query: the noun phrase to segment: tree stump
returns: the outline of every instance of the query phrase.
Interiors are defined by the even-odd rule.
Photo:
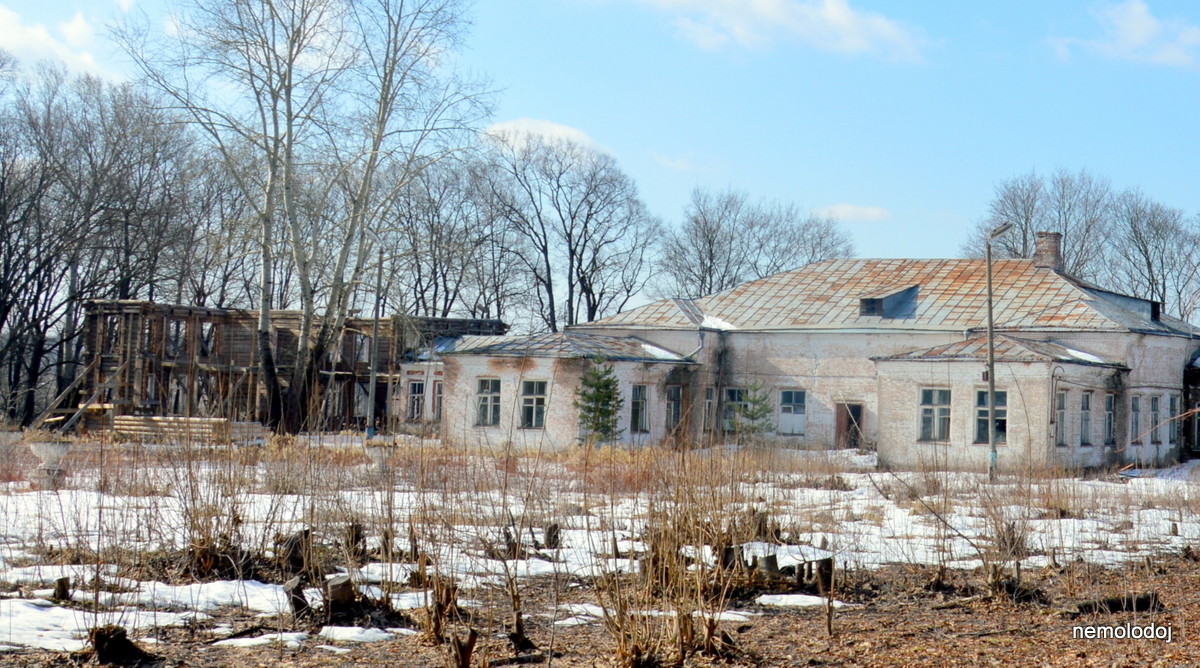
[[[544,542],[546,549],[555,550],[561,548],[561,529],[559,523],[551,523],[545,528],[544,535]]]
[[[770,577],[776,577],[780,576],[780,570],[778,564],[778,559],[777,555],[772,554],[759,557],[756,562],[757,570],[760,574]]]
[[[52,597],[53,600],[58,602],[67,601],[71,599],[70,590],[70,577],[63,577],[55,580],[54,590]]]
[[[300,619],[307,616],[311,611],[311,609],[304,593],[302,579],[299,575],[290,579],[284,586],[284,590],[288,597],[289,605],[292,611],[293,619]]]
[[[357,593],[354,584],[349,575],[338,575],[326,581],[324,588],[327,610],[327,616],[337,616],[352,607],[355,602]]]

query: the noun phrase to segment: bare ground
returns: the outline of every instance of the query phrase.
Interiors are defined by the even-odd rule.
[[[1080,563],[1022,573],[1022,590],[1040,600],[1016,603],[1007,594],[990,595],[983,591],[983,573],[948,572],[941,578],[930,568],[901,566],[843,574],[838,598],[857,605],[835,612],[830,637],[823,608],[784,609],[754,605],[752,591],[742,591],[731,607],[756,613],[748,622],[727,622],[720,626],[734,643],[722,656],[690,655],[680,664],[676,652],[664,651],[660,665],[729,666],[1200,666],[1200,569],[1200,562],[1173,556],[1113,571]],[[276,647],[226,648],[213,646],[214,635],[206,629],[172,628],[158,632],[159,643],[144,647],[160,657],[162,667],[271,666],[447,666],[448,649],[419,634],[371,644],[336,643],[310,637],[298,650]],[[553,592],[558,591],[559,602],[595,602],[587,583],[565,588],[530,582],[524,589],[528,635],[539,647],[540,665],[571,667],[620,665],[614,640],[601,623],[565,627],[552,624]],[[515,655],[503,631],[506,620],[495,612],[469,612],[451,631],[464,638],[467,622],[482,632],[473,666],[510,665]],[[1076,618],[1066,613],[1080,600],[1155,591],[1165,608],[1158,612],[1095,614]],[[1169,625],[1173,640],[1090,640],[1072,637],[1074,626],[1145,624]],[[56,652],[20,651],[0,654],[0,666],[64,666],[86,664],[86,659]],[[232,625],[235,631],[260,625],[269,630],[293,630],[289,620],[256,618],[231,611],[211,622]],[[349,651],[339,654],[317,645],[337,645]],[[319,625],[294,629],[314,631]]]

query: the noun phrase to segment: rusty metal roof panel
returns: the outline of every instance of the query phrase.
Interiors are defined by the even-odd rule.
[[[1000,362],[1052,362],[1125,368],[1123,364],[1053,340],[1034,340],[1001,334],[995,337],[995,361]],[[966,361],[985,362],[987,357],[987,340],[985,336],[978,336],[925,349],[915,350],[889,356],[873,358],[877,361]]]
[[[559,332],[516,337],[476,337],[477,341],[464,341],[447,354],[457,355],[462,354],[513,357],[570,358],[590,359],[600,357],[610,361],[633,361],[679,363],[690,364],[694,362],[684,356],[633,336],[618,337],[570,332]]]
[[[694,319],[703,315],[702,322],[719,323],[718,329],[818,329],[829,328],[940,329],[964,330],[986,326],[986,265],[981,259],[914,260],[906,259],[837,259],[819,262],[751,282],[712,295],[688,301],[691,318],[672,300],[659,301],[582,326],[601,327],[695,328]],[[1002,259],[993,261],[994,310],[996,326],[1002,329],[1046,328],[1051,329],[1117,331],[1157,331],[1165,334],[1197,332],[1185,323],[1166,318],[1155,320],[1138,310],[1148,302],[1106,292],[1023,259]],[[916,285],[915,309],[910,317],[896,318],[861,314],[861,300]]]

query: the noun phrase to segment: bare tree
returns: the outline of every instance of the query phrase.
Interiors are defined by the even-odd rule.
[[[1107,284],[1128,294],[1163,303],[1168,311],[1185,320],[1194,315],[1200,290],[1200,277],[1197,272],[1200,261],[1200,230],[1195,219],[1186,219],[1182,211],[1151,200],[1137,189],[1124,191],[1114,198],[1114,224],[1108,239],[1110,257],[1104,277]]]
[[[253,215],[258,233],[260,261],[258,338],[261,364],[269,398],[268,423],[291,431],[302,428],[319,387],[317,368],[338,338],[370,253],[369,230],[380,228],[396,188],[432,162],[456,147],[451,139],[483,114],[478,90],[445,74],[443,54],[456,45],[465,25],[458,0],[197,0],[178,15],[182,24],[165,42],[149,43],[146,29],[125,28],[119,35],[150,83],[169,98],[212,141]],[[271,345],[270,312],[276,291],[276,236],[286,237],[302,314],[294,367],[286,384],[280,382]],[[394,176],[385,184],[378,178],[385,170]]]
[[[990,231],[1003,224],[1011,224],[1013,229],[993,242],[993,252],[997,257],[1028,258],[1034,254],[1036,231],[1052,231],[1062,234],[1062,249],[1065,273],[1085,279],[1096,279],[1104,267],[1105,240],[1113,218],[1112,194],[1108,181],[1094,176],[1084,169],[1074,173],[1060,169],[1048,181],[1035,172],[1014,177],[998,184],[986,218],[978,223],[963,247],[963,254],[972,257],[982,257],[986,238]]]
[[[165,249],[179,237],[174,223],[175,195],[182,180],[180,168],[190,149],[184,132],[127,85],[112,85],[90,77],[70,78],[62,68],[40,66],[30,76],[6,75],[0,115],[0,226],[4,233],[0,243],[0,364],[5,365],[9,416],[27,425],[34,417],[37,393],[52,370],[59,391],[73,381],[79,357],[79,312],[84,298],[150,298],[163,278],[159,261]]]
[[[659,264],[666,280],[657,289],[666,295],[694,298],[718,292],[746,282],[825,259],[854,255],[850,237],[836,220],[803,213],[796,206],[776,203],[752,203],[746,193],[734,189],[716,193],[697,187],[684,213],[684,220],[681,226],[667,234]]]
[[[649,262],[658,235],[659,223],[639,200],[635,183],[620,169],[612,156],[574,141],[523,134],[510,134],[494,137],[491,163],[484,176],[490,204],[497,217],[507,222],[522,240],[516,251],[533,283],[536,315],[546,329],[556,331],[567,325],[590,321],[620,309],[643,288],[650,272]]]

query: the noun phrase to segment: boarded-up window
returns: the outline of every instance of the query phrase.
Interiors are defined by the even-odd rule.
[[[780,395],[778,429],[780,434],[804,436],[806,427],[806,393],[801,390],[781,390]]]

